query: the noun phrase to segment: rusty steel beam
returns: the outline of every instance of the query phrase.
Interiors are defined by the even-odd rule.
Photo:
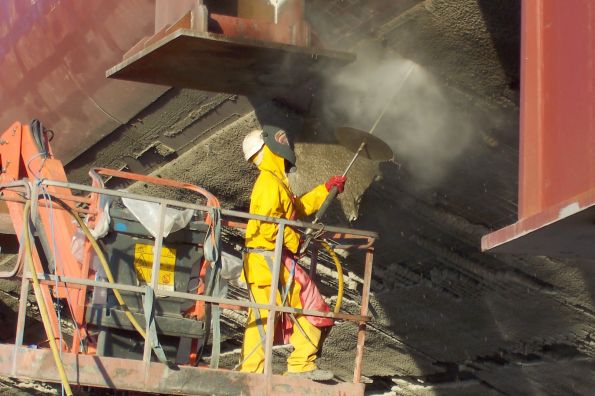
[[[587,243],[595,238],[595,229],[592,225],[595,180],[595,2],[587,0],[523,0],[522,5],[522,41],[519,182],[518,213],[519,221],[513,225],[485,236],[482,240],[482,249],[507,252],[541,254],[568,257],[595,257],[595,249],[589,247]]]
[[[67,375],[71,385],[76,385],[144,392],[183,395],[271,395],[359,396],[364,394],[364,384],[349,383],[324,384],[298,378],[279,375],[271,375],[270,382],[264,381],[264,375],[198,367],[182,366],[172,369],[161,363],[152,362],[147,365],[140,360],[72,354],[64,352],[62,357]],[[52,382],[60,382],[59,377],[49,349],[33,349],[4,344],[0,344],[0,375]]]
[[[178,87],[246,95],[271,96],[286,93],[290,90],[326,71],[333,70],[354,60],[355,56],[349,53],[263,41],[247,37],[229,37],[209,32],[199,32],[189,29],[178,29],[107,70],[106,77],[111,78]]]
[[[274,5],[267,0],[240,0],[235,4],[210,4],[208,10],[201,0],[184,0],[177,3],[159,0],[156,4],[155,34],[140,41],[124,54],[123,61],[107,70],[106,76],[110,78],[168,86],[264,97],[282,96],[325,73],[354,60],[353,54],[311,47],[310,26],[304,18],[304,0],[287,0]]]

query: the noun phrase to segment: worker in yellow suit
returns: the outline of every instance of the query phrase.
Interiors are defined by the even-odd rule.
[[[315,213],[323,203],[332,187],[337,187],[339,192],[343,191],[345,180],[344,176],[332,176],[327,183],[320,185],[301,197],[296,197],[290,190],[286,172],[295,166],[295,155],[283,130],[272,126],[264,126],[262,130],[254,130],[244,138],[243,147],[245,159],[258,167],[260,173],[253,187],[250,204],[250,213],[265,216],[294,220]],[[284,313],[279,320],[283,341],[291,343],[294,348],[287,361],[287,373],[315,380],[328,380],[333,378],[333,372],[318,369],[315,362],[320,345],[322,328],[333,325],[332,319],[300,315],[291,316]],[[248,286],[251,301],[262,304],[269,304],[272,276],[271,271],[274,261],[274,251],[279,225],[251,219],[247,224],[243,276]],[[289,226],[284,228],[284,250],[281,261],[280,286],[281,291],[277,293],[277,303],[299,308],[323,311],[330,311],[316,287],[305,271],[296,263],[295,254],[298,250],[300,242],[300,234]],[[240,367],[241,371],[262,373],[264,369],[264,338],[268,311],[250,309],[244,337]]]

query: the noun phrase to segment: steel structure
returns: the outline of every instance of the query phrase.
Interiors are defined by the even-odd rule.
[[[25,120],[37,117],[61,132],[56,138],[55,145],[56,152],[64,162],[68,163],[111,132],[127,122],[163,94],[169,87],[105,78],[105,71],[122,60],[122,54],[132,55],[157,33],[170,29],[180,19],[195,7],[195,0],[43,0],[30,1],[2,0],[0,7],[0,88],[4,95],[0,99],[0,125],[8,125],[17,119]],[[306,48],[302,58],[309,63],[324,63],[317,56],[317,45],[304,18],[303,0],[279,1],[278,11],[265,0],[235,0],[223,2],[209,1],[214,4],[211,14],[211,33],[241,41],[243,37],[252,43],[270,43],[274,53],[283,55],[283,49],[289,47]],[[353,55],[343,54],[339,57],[339,63],[353,59]],[[233,9],[225,4],[236,4]],[[301,71],[291,78],[296,80]],[[275,76],[263,76],[271,80]]]
[[[156,34],[142,40],[125,53],[121,62],[107,70],[106,76],[111,78],[201,90],[268,97],[287,96],[290,92],[320,75],[354,60],[355,56],[349,53],[326,50],[312,42],[309,25],[304,18],[304,0],[288,0],[273,2],[266,0],[237,0],[233,6],[206,0],[184,0],[176,3],[156,1]]]
[[[482,237],[482,249],[497,252],[525,253],[561,257],[595,258],[595,251],[591,242],[595,236],[592,225],[595,212],[595,2],[588,0],[524,0],[522,6],[521,105],[518,214],[519,222]]]

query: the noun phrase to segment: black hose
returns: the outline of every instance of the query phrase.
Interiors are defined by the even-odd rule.
[[[45,159],[48,158],[49,152],[44,135],[44,129],[43,125],[41,121],[37,119],[33,119],[30,124],[31,132],[32,130],[33,139],[40,153],[41,157]]]

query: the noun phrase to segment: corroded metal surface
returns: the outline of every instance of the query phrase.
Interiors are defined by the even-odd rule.
[[[218,34],[197,32],[187,29],[180,29],[126,59],[106,72],[107,77],[156,84],[238,94],[271,96],[287,93],[326,68],[339,66],[354,61],[354,55],[347,53],[267,42],[244,38],[229,38]]]
[[[0,4],[0,102],[2,109],[0,116],[0,130],[4,130],[15,120],[41,119],[46,126],[56,131],[55,141],[56,155],[66,163],[136,114],[164,92],[165,88],[120,81],[105,80],[104,73],[105,68],[120,60],[122,54],[142,38],[153,33],[154,23],[154,0],[88,0],[84,1],[66,0],[38,0],[33,2],[17,0],[2,0]]]

